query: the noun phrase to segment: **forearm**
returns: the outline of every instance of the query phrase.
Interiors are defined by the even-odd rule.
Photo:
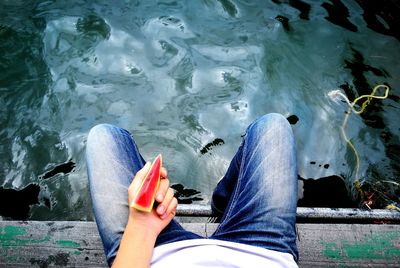
[[[161,179],[156,197],[157,207],[153,209],[150,213],[140,211],[130,207],[129,212],[128,222],[125,228],[113,266],[119,268],[124,267],[149,268],[153,251],[158,234],[171,222],[176,212],[177,204],[177,199],[175,198],[173,189],[169,187],[169,181],[167,178],[167,170],[161,169]],[[142,177],[146,175],[151,165],[146,164],[141,170],[137,172],[133,181],[128,189],[128,203],[131,204],[134,199],[136,193],[135,188],[135,180],[143,181]]]
[[[148,227],[139,225],[131,219],[128,222],[121,240],[119,249],[116,257],[113,264],[113,268],[129,267],[142,268],[149,268],[153,250],[157,235],[152,232]]]

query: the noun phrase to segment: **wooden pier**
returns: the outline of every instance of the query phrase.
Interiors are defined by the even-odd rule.
[[[377,223],[376,218],[369,222],[354,218],[351,223],[343,223],[343,215],[350,211],[336,210],[331,211],[337,211],[341,222],[331,223],[317,223],[317,218],[313,217],[314,223],[307,219],[307,210],[303,211],[303,217],[299,217],[297,226],[298,232],[298,238],[297,242],[300,256],[299,267],[400,267],[400,213],[396,212],[375,211],[384,215],[392,220],[383,220]],[[94,222],[65,221],[0,221],[0,267],[106,267],[102,244]],[[177,217],[184,227],[206,237],[212,234],[217,226],[217,223],[207,223],[206,212],[196,218],[195,222],[187,222],[190,218],[186,216]],[[326,218],[329,209],[325,209],[322,217]],[[191,207],[187,207],[180,210],[180,214],[185,214],[185,210]],[[376,215],[374,211],[368,211],[371,216]],[[330,220],[335,219],[331,214]],[[301,210],[297,213],[301,215]]]

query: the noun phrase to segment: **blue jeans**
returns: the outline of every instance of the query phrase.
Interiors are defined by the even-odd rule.
[[[217,185],[212,197],[212,210],[221,216],[221,221],[216,231],[210,238],[246,244],[292,254],[295,260],[299,260],[296,244],[296,231],[295,227],[297,199],[297,170],[295,144],[291,128],[287,121],[283,116],[276,114],[268,114],[258,119],[248,127],[242,143],[230,164],[226,174]],[[131,135],[125,130],[111,125],[103,124],[93,127],[88,136],[86,153],[89,184],[95,218],[104,247],[108,264],[111,265],[116,255],[128,218],[127,189],[136,173],[145,163]],[[173,220],[158,236],[155,246],[182,240],[203,238],[198,235],[183,229],[180,224]]]

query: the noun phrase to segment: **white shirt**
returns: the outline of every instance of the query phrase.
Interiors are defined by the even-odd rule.
[[[259,247],[219,240],[211,239],[190,239],[171,243],[159,246],[154,249],[151,264],[151,268],[166,268],[171,267],[176,268],[183,267],[187,268],[196,267],[235,267],[239,268],[250,267],[257,267],[280,268],[285,267],[296,268],[298,267],[291,254],[266,249]]]

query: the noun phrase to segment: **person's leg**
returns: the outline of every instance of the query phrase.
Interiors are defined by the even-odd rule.
[[[145,162],[143,158],[140,154],[136,145],[128,131],[108,124],[101,124],[92,128],[88,136],[86,152],[87,168],[91,198],[92,198],[93,208],[95,218],[103,244],[108,264],[111,265],[116,255],[128,218],[128,202],[127,190],[136,172],[144,166]],[[156,246],[167,243],[187,239],[198,238],[198,236],[184,230],[178,223],[173,220],[160,234],[156,242]]]
[[[283,116],[276,114],[269,114],[260,118],[250,125],[246,133],[242,144],[232,161],[227,173],[217,186],[212,198],[212,206],[214,211],[224,211],[219,227],[210,238],[225,240],[247,244],[292,254],[297,262],[298,256],[296,244],[296,231],[295,227],[297,200],[297,169],[295,144],[291,128],[287,121]]]

